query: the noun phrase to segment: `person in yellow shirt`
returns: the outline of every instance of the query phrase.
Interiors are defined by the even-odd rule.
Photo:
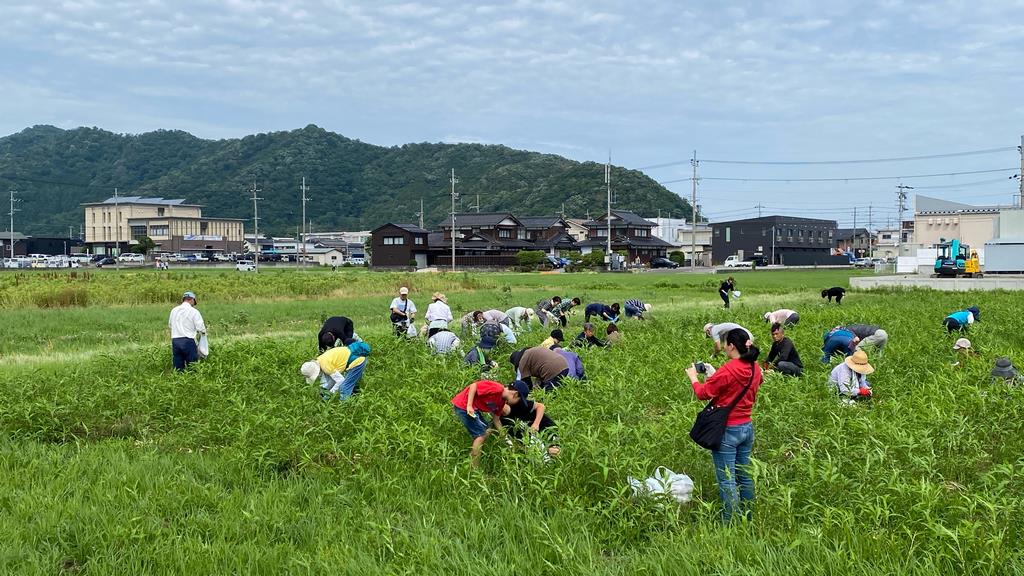
[[[370,352],[369,344],[359,341],[346,346],[336,347],[328,350],[313,360],[305,362],[300,369],[300,374],[305,377],[307,384],[313,384],[319,377],[321,390],[321,397],[326,400],[340,391],[340,400],[344,400],[358,392],[358,385],[366,366]]]
[[[550,336],[541,343],[540,346],[541,347],[550,349],[552,346],[559,345],[559,347],[564,340],[564,336],[561,329],[556,329],[551,331]]]

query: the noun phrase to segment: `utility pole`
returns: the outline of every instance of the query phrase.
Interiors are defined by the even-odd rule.
[[[458,181],[455,175],[454,167],[453,169],[452,167],[450,180],[451,186],[451,269],[453,273],[456,272],[456,235],[457,231],[456,224],[456,219],[455,202],[458,197],[455,189],[455,185]]]
[[[304,268],[307,260],[306,237],[306,203],[309,198],[305,195],[308,190],[304,175],[302,178],[301,191],[302,213],[302,230],[300,240],[302,243],[302,262],[299,266]]]
[[[899,229],[899,237],[900,245],[902,246],[904,240],[903,233],[903,225],[904,221],[903,216],[906,206],[907,195],[906,190],[914,189],[912,186],[902,185],[902,183],[898,183],[897,187],[897,201],[899,221],[898,223]]]
[[[421,196],[420,206],[420,210],[417,214],[419,218],[419,228],[424,230],[424,201]]]
[[[1024,134],[1021,137],[1021,143],[1018,147],[1018,150],[1021,156],[1021,170],[1018,175],[1019,187],[1018,199],[1016,206],[1020,209],[1024,204]]]
[[[256,253],[254,261],[254,271],[258,273],[259,266],[260,248],[258,229],[258,201],[263,199],[257,196],[262,190],[258,188],[255,178],[252,187],[249,191],[250,192],[254,207],[254,214],[253,218],[254,226],[254,238]]]
[[[607,192],[607,213],[606,217],[607,231],[607,244],[606,261],[608,266],[608,270],[611,271],[612,267],[612,259],[611,216],[611,188],[610,183],[611,163],[610,165],[611,157],[609,150],[608,162],[606,165],[605,176],[605,180]]]
[[[14,214],[20,210],[13,208],[16,201],[15,196],[18,191],[11,189],[10,192],[10,210],[9,214],[10,220],[9,224],[10,240],[10,258],[15,258],[14,249],[15,244],[14,231]]]
[[[872,232],[871,232],[873,225],[872,205],[869,202],[868,223],[867,234],[868,248],[868,253],[869,257],[873,257],[873,251]]]
[[[119,242],[120,228],[119,223],[120,219],[118,190],[115,186],[114,192],[115,208],[115,213],[114,217],[115,223],[115,250],[117,254],[115,258],[115,268],[120,271],[120,253]]]
[[[853,224],[851,240],[850,244],[853,250],[854,257],[858,257],[856,247],[855,248],[857,232],[856,234],[857,226],[856,228],[857,218],[857,209],[855,206],[853,209]]]
[[[695,149],[691,161],[693,173],[691,180],[692,185],[691,208],[691,269],[695,269],[696,257],[696,227],[698,220],[698,214],[696,202],[698,178],[697,174],[698,162]]]
[[[762,209],[766,207],[760,204],[759,204],[754,207],[755,208],[758,210],[758,218],[761,218],[762,216]]]

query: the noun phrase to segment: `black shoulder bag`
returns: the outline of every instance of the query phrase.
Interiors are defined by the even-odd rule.
[[[752,369],[752,374],[750,380],[735,399],[727,406],[715,406],[713,398],[696,417],[695,422],[690,432],[690,437],[700,446],[709,450],[717,450],[720,446],[727,424],[728,417],[731,412],[748,391],[756,374],[756,364]]]

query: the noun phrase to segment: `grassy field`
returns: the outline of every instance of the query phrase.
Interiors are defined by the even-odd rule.
[[[824,305],[817,291],[846,283],[847,271],[737,272],[743,296],[724,311],[716,293],[719,276],[679,274],[518,275],[514,274],[403,275],[347,271],[335,273],[138,272],[79,274],[0,274],[0,430],[0,574],[163,574],[373,574],[1008,574],[1024,572],[1022,525],[1024,477],[1024,391],[991,385],[986,375],[996,355],[1024,363],[1024,339],[1018,324],[1024,296],[1014,293],[850,292],[842,306]],[[420,343],[391,339],[385,313],[392,294],[405,283],[423,313],[433,290],[445,291],[455,312],[530,304],[551,293],[609,302],[635,297],[655,304],[652,321],[624,323],[621,347],[581,352],[590,380],[540,397],[559,424],[563,454],[551,465],[492,438],[477,471],[468,467],[469,438],[452,413],[448,400],[476,376],[456,359],[431,358]],[[686,435],[699,408],[682,370],[690,362],[711,357],[700,327],[707,321],[737,321],[753,330],[766,353],[770,341],[761,313],[784,305],[801,312],[801,324],[789,331],[809,369],[803,379],[768,377],[755,407],[757,507],[753,524],[721,527],[711,458]],[[878,322],[890,332],[890,349],[876,363],[874,406],[841,407],[824,385],[829,369],[817,362],[822,331],[842,322]],[[347,314],[374,348],[359,395],[344,403],[323,403],[298,374],[298,365],[315,354],[315,335],[322,317]],[[181,376],[171,372],[166,313],[185,289],[197,291],[214,347],[210,359]],[[683,507],[632,498],[626,477],[647,475],[660,464],[693,477],[697,500]],[[940,320],[948,312],[974,304],[982,308],[982,320],[969,334],[980,355],[957,368]],[[535,345],[547,334],[536,328],[521,340]],[[512,368],[503,360],[498,377],[508,382]]]

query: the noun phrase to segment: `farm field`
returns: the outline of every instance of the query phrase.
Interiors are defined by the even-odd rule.
[[[736,272],[741,297],[726,311],[716,293],[721,276],[681,274],[385,274],[363,271],[239,274],[232,271],[148,271],[0,274],[0,573],[21,574],[393,574],[1011,574],[1024,572],[1024,390],[989,384],[988,371],[998,355],[1024,365],[1023,294],[1006,292],[850,291],[841,306],[824,304],[820,289],[847,283],[850,271]],[[445,292],[456,316],[474,309],[530,306],[552,294],[610,303],[636,297],[655,306],[650,320],[621,322],[624,342],[613,349],[581,350],[589,381],[537,396],[558,423],[563,454],[552,464],[494,437],[487,442],[479,470],[469,469],[469,439],[450,408],[450,398],[478,376],[457,358],[431,358],[421,342],[401,342],[391,336],[386,307],[400,285],[408,285],[422,316],[433,291]],[[695,399],[682,369],[694,360],[715,360],[701,328],[705,322],[737,321],[753,331],[765,356],[771,341],[761,313],[784,306],[801,312],[801,323],[788,331],[808,368],[804,378],[767,377],[754,410],[757,508],[751,525],[721,526],[712,459],[686,435],[703,403]],[[871,378],[876,397],[871,406],[841,406],[825,385],[829,368],[819,362],[822,332],[839,323],[880,323],[891,339]],[[325,404],[297,373],[300,363],[315,356],[315,335],[323,318],[337,313],[354,318],[357,332],[374,347],[358,396]],[[195,291],[210,332],[212,357],[181,375],[171,372],[166,315],[185,289]],[[695,500],[682,507],[633,498],[626,477],[647,477],[657,465],[688,474],[696,483]],[[978,304],[982,319],[968,334],[980,355],[954,367],[953,337],[939,325],[945,313]],[[519,341],[537,345],[547,334],[536,326]],[[512,379],[505,346],[497,380]],[[564,332],[570,337],[580,330],[581,309]]]

